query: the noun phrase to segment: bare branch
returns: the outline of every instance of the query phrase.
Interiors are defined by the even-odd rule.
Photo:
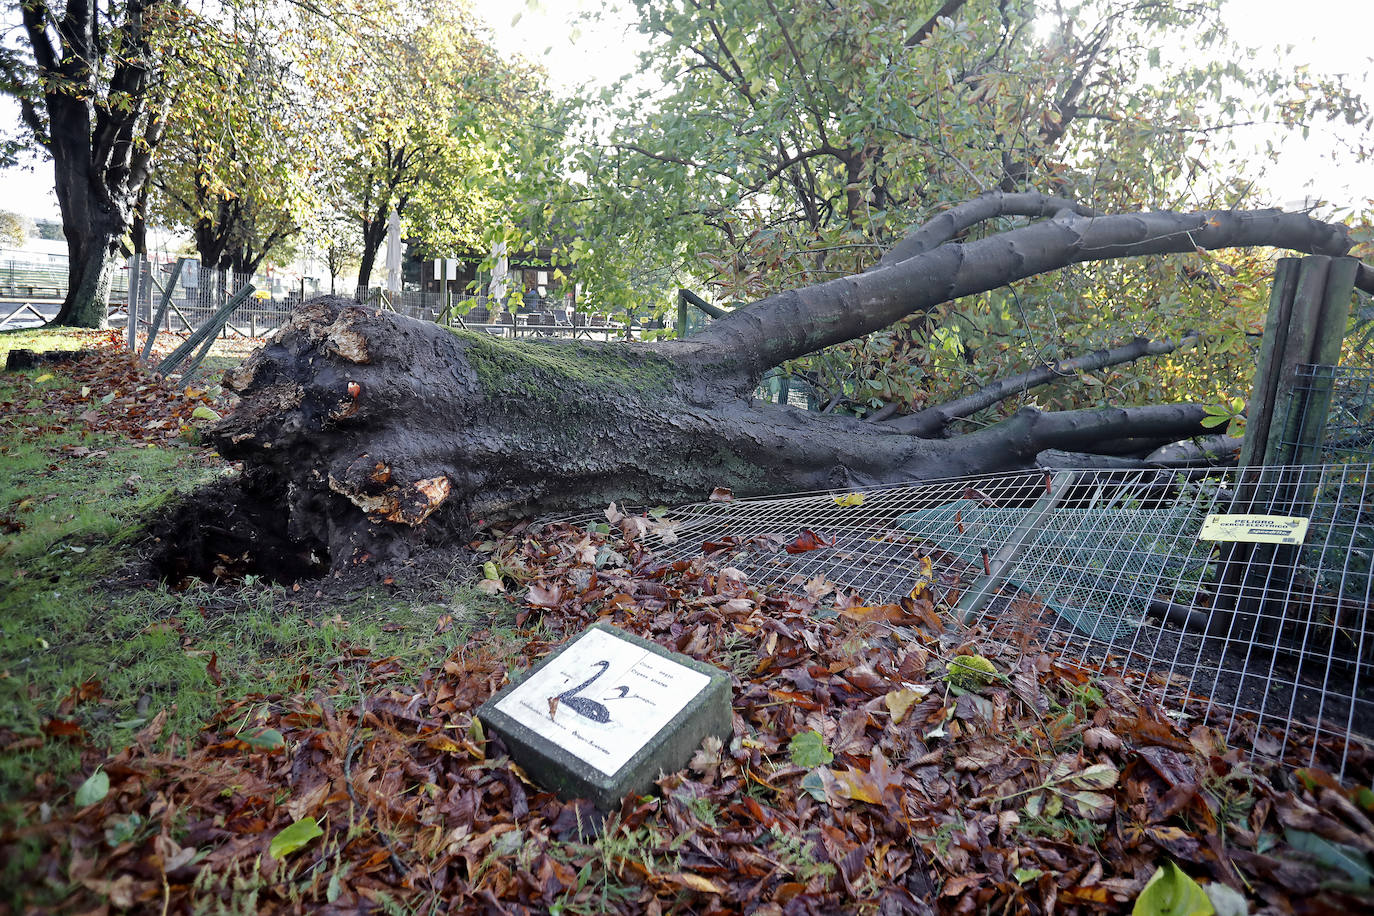
[[[1130,362],[1146,356],[1166,354],[1196,342],[1197,336],[1190,336],[1178,341],[1155,341],[1140,337],[1112,348],[1099,350],[994,381],[967,395],[944,404],[932,406],[913,414],[890,421],[887,427],[927,438],[940,435],[951,421],[967,417],[1006,399],[1067,376]]]
[[[904,239],[895,245],[879,260],[874,269],[886,267],[931,250],[955,238],[961,233],[980,222],[1001,217],[1016,216],[1047,218],[1067,210],[1085,216],[1097,216],[1097,211],[1069,200],[1031,192],[1015,193],[994,190],[985,193],[970,201],[957,205],[908,232]]]

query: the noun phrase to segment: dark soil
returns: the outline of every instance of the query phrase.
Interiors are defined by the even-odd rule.
[[[150,524],[151,549],[147,558],[156,576],[176,586],[190,579],[215,581],[255,575],[286,585],[321,578],[328,571],[328,556],[321,544],[297,544],[287,537],[284,514],[274,505],[270,493],[257,492],[236,478],[221,479],[187,496]]]
[[[302,585],[302,594],[330,599],[381,583],[403,591],[425,591],[438,579],[451,579],[454,570],[472,567],[471,552],[466,544],[435,545],[399,560],[359,562],[331,572],[328,548],[317,540],[297,540],[287,529],[287,517],[277,494],[237,475],[219,480],[184,497],[150,522],[137,578],[165,581],[173,588],[183,588],[193,580],[231,584],[250,576],[285,585]]]

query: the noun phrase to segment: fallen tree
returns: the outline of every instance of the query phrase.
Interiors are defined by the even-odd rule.
[[[1282,211],[1095,214],[1067,202],[1032,194],[993,194],[957,208],[915,231],[871,271],[767,298],[732,312],[689,339],[655,343],[503,340],[375,311],[341,299],[319,298],[301,307],[269,344],[225,380],[244,400],[211,434],[223,456],[243,462],[242,498],[272,507],[300,552],[335,567],[402,559],[417,545],[460,537],[479,518],[506,517],[620,501],[651,504],[700,500],[720,485],[745,495],[988,472],[1026,466],[1042,450],[1145,454],[1161,445],[1205,433],[1202,406],[1179,404],[1047,413],[1025,408],[999,424],[953,438],[924,438],[911,430],[937,435],[957,410],[878,424],[758,402],[752,396],[763,372],[789,359],[865,334],[957,298],[1080,262],[1207,249],[1268,246],[1339,257],[1350,249],[1345,227]],[[969,241],[959,240],[976,223],[1007,216],[1042,217],[1028,225]],[[1164,345],[1133,343],[1086,362],[1095,367],[1163,351]],[[1357,284],[1374,291],[1374,272],[1363,266]]]

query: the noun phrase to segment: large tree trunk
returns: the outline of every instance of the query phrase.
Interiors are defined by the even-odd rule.
[[[225,379],[245,400],[211,435],[223,455],[243,461],[247,491],[283,507],[289,538],[336,567],[403,557],[418,544],[465,534],[475,519],[586,507],[615,500],[647,504],[699,500],[721,485],[743,495],[980,473],[1025,466],[1043,449],[1086,452],[1123,439],[1141,451],[1204,432],[1202,407],[1182,405],[1044,413],[1028,409],[976,433],[945,439],[922,439],[895,423],[871,423],[757,402],[752,396],[762,372],[781,361],[873,330],[944,301],[1077,261],[1207,247],[1268,244],[1339,255],[1349,247],[1342,229],[1289,213],[1142,214],[1087,218],[1063,208],[1051,220],[965,244],[945,243],[869,273],[770,298],[727,315],[691,339],[653,344],[505,340],[445,328],[333,299],[317,299],[303,307],[264,349]],[[1361,286],[1374,286],[1374,272],[1364,272]],[[1137,356],[1160,351],[1137,342]]]
[[[509,341],[367,309],[339,299],[316,299],[298,311],[270,345],[225,379],[246,401],[214,431],[214,442],[226,457],[238,460],[285,507],[292,539],[327,551],[334,564],[402,556],[418,541],[459,535],[476,519],[580,508],[616,500],[640,503],[695,501],[722,485],[744,495],[976,473],[1022,466],[1045,448],[1069,449],[1130,434],[1167,442],[1202,432],[1203,409],[1189,406],[1044,414],[1026,409],[1007,423],[955,440],[929,441],[877,424],[752,401],[754,381],[743,363],[722,358],[716,349],[691,343],[633,344],[580,341]]]
[[[68,289],[63,303],[51,325],[102,329],[106,326],[110,291],[119,260],[120,242],[130,223],[132,199],[120,187],[113,191],[107,186],[102,168],[93,159],[90,136],[90,122],[84,106],[65,100],[50,102],[50,108],[62,116],[53,118],[50,148],[54,158],[55,194],[58,200],[68,251]]]
[[[43,0],[21,3],[22,23],[41,78],[46,124],[33,100],[21,98],[21,116],[53,158],[56,191],[69,251],[68,293],[52,325],[100,328],[105,325],[109,291],[122,238],[130,227],[133,207],[148,176],[150,156],[162,135],[162,111],[149,108],[152,54],[147,39],[147,19],[162,0],[130,0],[121,23],[103,29],[101,14],[88,3],[65,3],[60,15]]]
[[[86,328],[102,328],[106,326],[110,293],[119,263],[119,241],[122,233],[108,226],[97,215],[86,221],[67,219],[64,215],[64,230],[66,234],[69,261],[67,294],[51,325]]]

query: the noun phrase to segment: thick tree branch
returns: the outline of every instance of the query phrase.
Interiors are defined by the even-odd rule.
[[[1018,467],[1033,460],[1039,452],[1049,449],[1087,451],[1107,440],[1131,438],[1173,441],[1204,434],[1207,429],[1201,424],[1207,413],[1201,405],[1167,404],[1127,408],[1101,408],[1046,413],[1030,407],[1023,408],[1005,421],[950,441],[961,450],[966,449],[988,456],[979,471],[997,471]]]
[[[1001,217],[1018,216],[1038,218],[1047,218],[1067,210],[1085,216],[1098,216],[1097,211],[1067,199],[1031,192],[1011,193],[995,189],[945,211],[910,231],[880,259],[874,269],[886,267],[931,250],[955,238],[961,233],[981,222]]]
[[[719,320],[692,338],[693,347],[714,352],[715,358],[736,365],[752,380],[779,363],[878,330],[910,315],[923,313],[946,301],[1004,286],[1014,281],[1083,262],[1227,248],[1267,246],[1340,257],[1352,247],[1345,226],[1318,221],[1305,214],[1274,210],[1248,211],[1158,212],[1085,217],[1066,209],[1051,219],[964,244],[950,243],[883,268],[772,296]],[[1356,279],[1359,287],[1374,292],[1374,269],[1365,268]]]
[[[1141,337],[1113,348],[1099,350],[994,381],[967,395],[946,403],[932,406],[913,414],[888,422],[887,427],[927,438],[942,435],[950,421],[967,417],[1006,399],[1066,376],[1130,362],[1145,356],[1162,355],[1195,342],[1198,338],[1191,336],[1179,341],[1156,341]]]
[[[940,19],[950,17],[966,4],[967,0],[946,0],[940,8],[924,23],[903,42],[907,48],[913,48],[920,44],[928,38],[938,26]]]

